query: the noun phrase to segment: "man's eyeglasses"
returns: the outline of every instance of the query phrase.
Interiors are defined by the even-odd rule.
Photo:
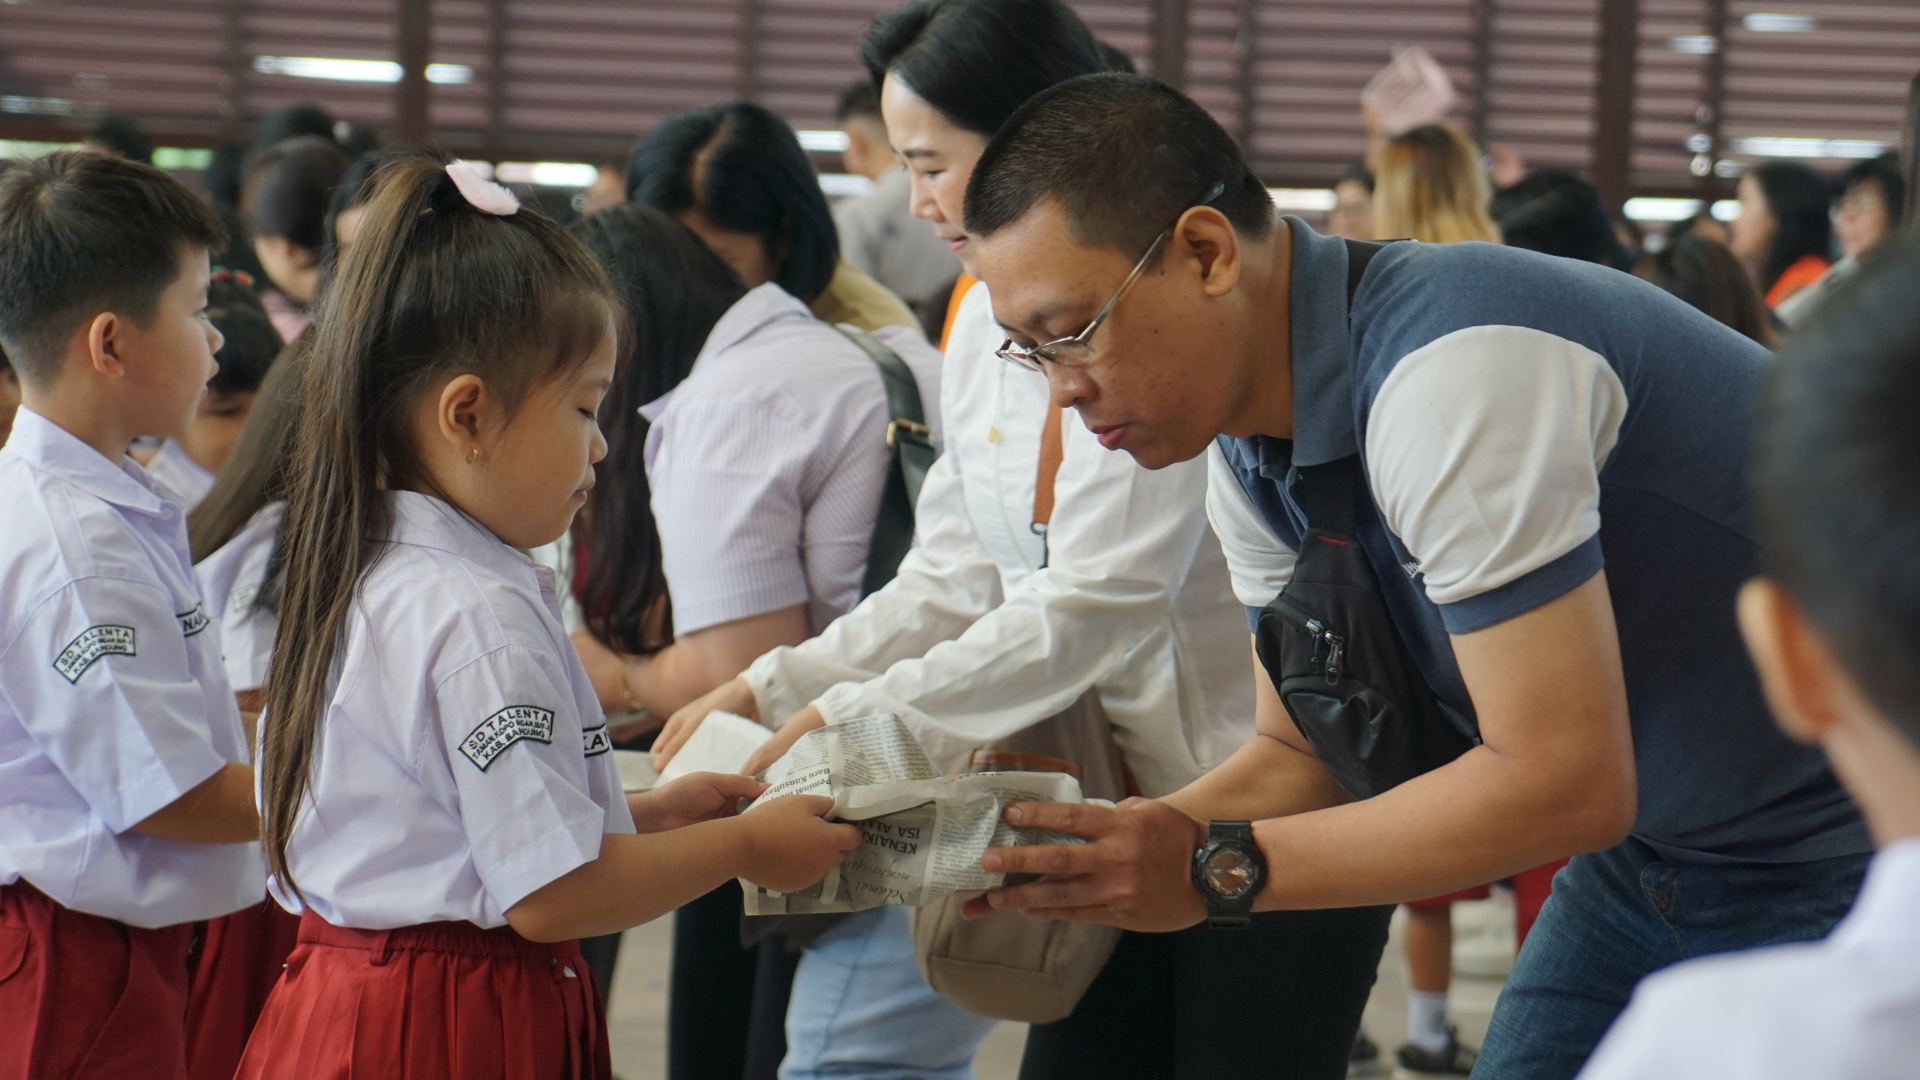
[[[1119,287],[1084,329],[1076,334],[1038,345],[1030,349],[1017,345],[1009,336],[996,351],[996,355],[1009,362],[1032,371],[1044,373],[1049,363],[1070,367],[1086,365],[1094,359],[1094,351],[1089,341],[1171,235],[1171,226],[1155,239]],[[1217,183],[1196,205],[1208,205],[1224,191],[1225,183]]]

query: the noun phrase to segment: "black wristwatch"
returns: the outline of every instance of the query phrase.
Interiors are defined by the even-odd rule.
[[[1254,900],[1266,883],[1267,870],[1263,854],[1255,841],[1251,823],[1247,821],[1213,821],[1209,823],[1206,841],[1194,854],[1191,871],[1192,883],[1206,903],[1209,927],[1217,929],[1245,929],[1249,924]]]

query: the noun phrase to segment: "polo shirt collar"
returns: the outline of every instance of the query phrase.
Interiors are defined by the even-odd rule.
[[[1352,351],[1346,292],[1348,257],[1344,239],[1318,235],[1299,217],[1285,216],[1283,221],[1293,234],[1290,304],[1293,428],[1291,463],[1300,466],[1319,465],[1358,453],[1352,377]]]
[[[508,578],[533,576],[534,563],[529,557],[506,544],[480,523],[444,500],[420,492],[397,490],[388,493],[392,511],[391,542],[440,550],[485,567]]]
[[[168,506],[180,507],[132,459],[123,456],[119,462],[112,461],[73,434],[23,405],[18,410],[5,447],[37,470],[53,475],[117,507],[148,515],[163,515]]]

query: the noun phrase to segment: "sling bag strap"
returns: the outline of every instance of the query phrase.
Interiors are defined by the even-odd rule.
[[[836,328],[871,358],[881,374],[888,401],[889,420],[885,434],[889,463],[879,508],[875,519],[862,586],[862,597],[878,590],[893,578],[913,540],[917,501],[926,476],[937,455],[915,377],[902,359],[892,350],[862,330],[849,324],[839,324]]]
[[[1049,404],[1045,414],[1041,436],[1031,528],[1033,532],[1042,538],[1043,544],[1041,567],[1048,566],[1049,556],[1046,543],[1051,518],[1055,505],[1055,490],[1057,475],[1064,459],[1063,408]]]
[[[1321,465],[1298,468],[1298,488],[1296,500],[1312,527],[1344,536],[1354,536],[1357,519],[1357,500],[1365,490],[1365,479],[1358,453]],[[1349,324],[1355,295],[1369,262],[1386,245],[1379,242],[1346,240],[1349,262],[1346,290]]]

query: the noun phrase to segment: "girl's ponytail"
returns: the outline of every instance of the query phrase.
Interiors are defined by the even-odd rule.
[[[285,858],[288,841],[305,800],[350,607],[361,581],[385,549],[391,521],[384,490],[411,487],[421,482],[409,420],[420,395],[459,373],[474,373],[510,404],[587,357],[616,321],[612,290],[593,257],[560,227],[530,210],[499,216],[468,204],[440,160],[412,153],[385,163],[375,175],[362,232],[343,254],[320,304],[303,376],[301,420],[290,470],[284,544],[286,570],[259,753],[263,842],[269,867],[286,889],[299,893]]]

